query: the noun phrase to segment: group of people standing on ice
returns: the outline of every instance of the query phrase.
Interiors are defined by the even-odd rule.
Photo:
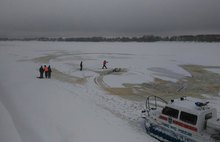
[[[45,78],[51,78],[51,73],[52,71],[50,65],[48,67],[45,65],[43,66],[42,66],[39,68],[40,76],[39,78],[44,78],[45,75]]]

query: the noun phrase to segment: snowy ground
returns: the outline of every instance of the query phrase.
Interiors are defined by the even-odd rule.
[[[151,43],[108,43],[102,42],[98,43],[62,42],[23,42],[16,41],[12,42],[0,42],[0,90],[0,136],[1,142],[83,142],[87,141],[94,142],[146,142],[157,141],[145,133],[143,123],[140,113],[144,106],[144,102],[138,102],[111,95],[98,85],[100,83],[110,87],[124,87],[122,83],[140,83],[153,81],[154,77],[159,77],[163,79],[174,81],[183,76],[190,76],[190,74],[178,66],[184,64],[191,64],[213,66],[219,66],[220,56],[220,43],[214,43],[161,42]],[[100,73],[105,72],[101,68],[103,59],[109,62],[107,65],[109,71],[115,68],[121,68],[127,70],[120,75],[116,74],[105,75],[100,82],[99,78]],[[37,79],[39,66],[44,64],[49,65],[53,68],[52,79]],[[213,98],[205,94],[203,95],[210,100],[211,104],[218,108],[218,114],[220,111],[220,98],[217,96]],[[79,64],[82,60],[84,66],[83,71],[79,71]],[[212,69],[213,72],[220,73],[219,69]]]

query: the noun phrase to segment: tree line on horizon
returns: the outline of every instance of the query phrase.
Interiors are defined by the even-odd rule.
[[[210,34],[206,35],[182,35],[178,36],[164,37],[152,35],[146,35],[139,37],[115,37],[111,38],[101,37],[62,37],[55,38],[45,37],[27,38],[0,38],[0,41],[11,41],[15,40],[26,41],[58,41],[77,42],[147,42],[166,41],[182,41],[201,42],[220,42],[220,35],[214,34]]]

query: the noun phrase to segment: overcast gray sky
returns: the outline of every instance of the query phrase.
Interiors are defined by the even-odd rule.
[[[190,34],[211,33],[220,34],[220,0],[0,0],[0,36],[20,36],[18,37],[27,36],[137,36],[147,34],[165,35],[184,34]]]

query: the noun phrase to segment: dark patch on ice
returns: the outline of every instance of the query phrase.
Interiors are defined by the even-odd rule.
[[[178,80],[184,77],[185,75],[177,73],[167,69],[159,67],[151,67],[153,68],[149,68],[147,69],[156,73],[153,73],[154,75],[167,77],[170,78],[177,79]]]

